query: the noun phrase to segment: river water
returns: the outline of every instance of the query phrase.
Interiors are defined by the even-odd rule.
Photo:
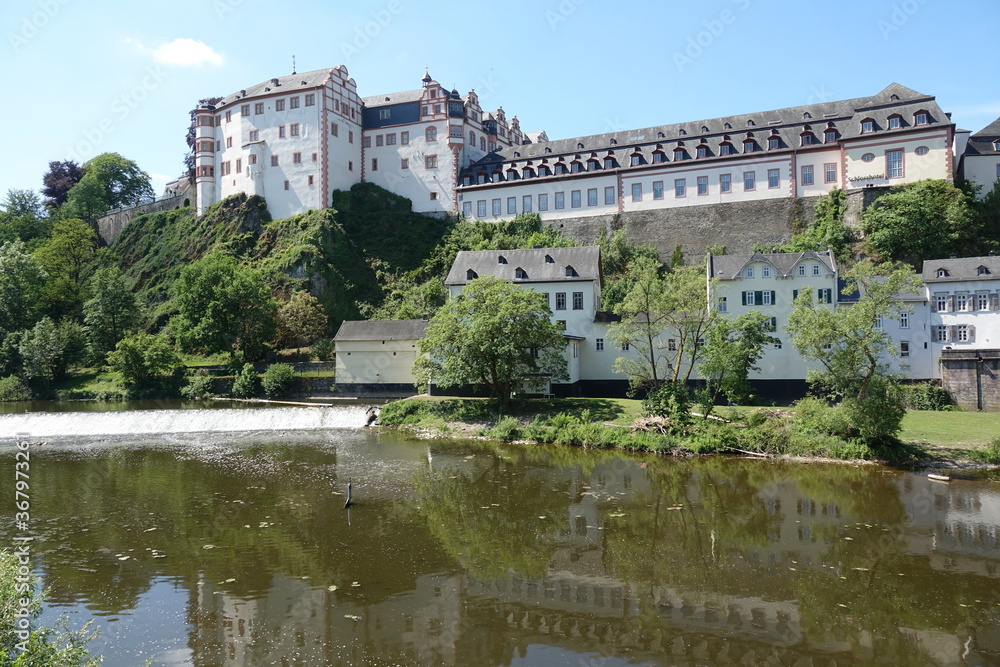
[[[90,647],[111,667],[141,664],[256,667],[266,665],[533,665],[580,666],[758,664],[795,665],[1000,665],[1000,485],[988,479],[935,483],[924,475],[874,466],[779,463],[722,458],[677,459],[548,447],[415,439],[360,430],[362,408],[346,408],[310,423],[312,430],[282,430],[303,417],[297,412],[243,411],[243,432],[203,433],[192,427],[168,434],[134,435],[155,417],[139,412],[108,419],[84,437],[34,436],[30,452],[32,546],[36,569],[51,592],[43,621],[66,613],[74,627],[92,619],[102,634]],[[0,440],[0,455],[12,472],[15,449],[10,439]],[[0,541],[10,545],[14,527],[2,521]],[[11,434],[12,415],[0,417],[0,436]],[[348,482],[352,482],[353,506],[344,510]]]

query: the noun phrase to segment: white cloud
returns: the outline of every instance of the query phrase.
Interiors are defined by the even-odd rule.
[[[155,61],[162,64],[186,67],[194,66],[199,67],[206,65],[219,66],[224,63],[224,58],[211,47],[200,41],[187,38],[178,38],[155,49],[152,53]]]

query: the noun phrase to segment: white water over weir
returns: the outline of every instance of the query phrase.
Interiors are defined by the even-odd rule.
[[[365,426],[370,414],[368,406],[350,406],[346,407],[324,407],[241,409],[152,410],[93,412],[40,412],[0,415],[0,438],[19,438],[140,435],[190,433],[203,433],[312,430],[361,428]]]

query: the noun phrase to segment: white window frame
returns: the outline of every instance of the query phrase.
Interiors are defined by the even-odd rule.
[[[770,278],[771,276],[771,267],[767,265],[766,265],[762,267],[762,277],[765,278]]]
[[[903,178],[905,173],[904,157],[904,153],[903,149],[892,149],[886,151],[886,179],[894,179]]]

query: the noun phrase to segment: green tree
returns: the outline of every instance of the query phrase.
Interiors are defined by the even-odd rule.
[[[0,335],[31,327],[39,318],[41,311],[41,305],[38,298],[47,275],[36,259],[26,251],[25,244],[19,240],[0,245]]]
[[[700,357],[700,344],[716,316],[714,311],[707,308],[704,268],[698,266],[682,267],[675,271],[668,271],[659,261],[643,256],[630,263],[629,273],[631,282],[629,290],[613,311],[623,319],[610,327],[608,336],[618,347],[636,350],[635,357],[623,356],[616,359],[613,370],[628,377],[633,392],[643,389],[654,389],[665,381],[686,384]]]
[[[107,355],[107,363],[112,370],[121,374],[127,384],[146,385],[159,378],[173,374],[182,364],[169,343],[164,336],[149,334],[145,332],[135,332],[120,340],[114,351]]]
[[[97,252],[97,235],[89,225],[77,218],[66,218],[56,221],[50,239],[36,250],[35,255],[48,275],[44,296],[51,312],[61,315],[72,314],[79,318],[82,314],[83,303],[87,297],[87,273]]]
[[[990,245],[984,247],[981,252],[1000,247],[1000,179],[998,179],[982,199],[973,199],[976,212],[977,224],[983,231],[985,239]]]
[[[126,334],[138,329],[142,321],[142,311],[136,295],[131,289],[129,282],[121,273],[117,267],[106,267],[96,271],[90,281],[90,291],[94,296],[84,304],[84,322],[86,326],[91,349],[95,355],[103,359]]]
[[[308,345],[322,337],[326,331],[328,321],[326,313],[320,301],[307,291],[296,291],[291,296],[288,302],[282,304],[278,310],[278,322],[283,338],[290,343],[294,343],[299,350],[303,345]]]
[[[74,364],[82,363],[86,355],[86,340],[83,328],[71,320],[63,320],[57,324],[46,316],[31,329],[23,332],[20,337],[19,352],[22,362],[24,376],[29,379],[39,381],[47,388],[51,381],[64,379]]]
[[[140,169],[136,163],[116,153],[105,153],[96,156],[84,164],[85,175],[81,181],[94,180],[101,185],[109,208],[127,207],[155,197],[148,174]]]
[[[813,222],[803,231],[794,235],[790,243],[779,248],[779,252],[795,252],[832,250],[837,258],[844,262],[850,257],[851,245],[854,240],[853,231],[843,223],[843,216],[846,209],[846,192],[841,189],[835,189],[820,197],[814,206],[815,217]]]
[[[28,244],[32,244],[50,233],[51,224],[47,213],[37,193],[32,190],[24,190],[10,189],[5,199],[0,205],[0,244],[16,240],[21,240]]]
[[[636,243],[628,238],[624,227],[617,230],[610,236],[602,229],[597,243],[601,249],[601,260],[604,283],[601,298],[602,310],[613,311],[631,288],[634,279],[629,270],[633,260],[643,256],[652,261],[659,261],[658,251],[653,247]]]
[[[17,553],[3,549],[0,553],[0,661],[13,667],[95,667],[101,663],[101,659],[91,657],[85,645],[97,634],[88,630],[89,624],[79,631],[71,631],[63,627],[51,627],[39,626],[37,619],[41,615],[43,595],[37,594],[38,581],[33,573],[24,579],[19,573],[20,564]],[[20,628],[18,614],[23,610],[27,611],[28,630]]]
[[[972,202],[963,190],[946,180],[925,180],[915,183],[896,187],[878,198],[862,215],[862,229],[865,235],[865,243],[872,254],[887,260],[904,261],[915,265],[923,260],[952,255],[967,256],[983,253],[981,238],[984,231],[975,213]]]
[[[414,373],[422,384],[432,383],[444,387],[474,383],[489,388],[492,396],[500,401],[502,410],[508,410],[512,394],[523,384],[547,376],[556,381],[569,380],[565,355],[566,341],[559,327],[551,321],[551,311],[542,295],[490,276],[486,276],[469,282],[459,297],[450,300],[431,320],[424,339],[419,342],[422,355],[414,365]]]
[[[759,370],[757,364],[764,354],[764,346],[777,341],[773,336],[769,318],[760,312],[747,312],[735,318],[718,317],[708,329],[699,370],[706,383],[706,388],[701,401],[704,414],[709,414],[721,394],[725,394],[729,400],[741,404],[747,404],[752,398],[752,388],[748,379],[750,372]]]
[[[859,291],[859,300],[852,305],[833,308],[813,303],[811,291],[804,290],[797,299],[785,329],[792,336],[793,344],[802,356],[820,363],[823,369],[810,371],[808,380],[815,388],[841,400],[853,427],[851,434],[870,447],[890,446],[895,443],[905,411],[905,402],[896,377],[888,369],[887,358],[897,353],[890,338],[880,326],[881,321],[895,317],[910,309],[900,301],[900,294],[921,289],[919,278],[906,266],[890,265],[878,266],[870,262],[858,263],[847,275],[846,295]]]
[[[229,352],[232,357],[259,358],[265,350],[265,342],[274,339],[276,306],[259,271],[242,265],[233,257],[215,252],[182,269],[180,275],[173,285],[174,299],[178,313],[171,321],[171,327],[183,351],[204,353]]]
[[[92,223],[105,214],[110,208],[106,192],[99,181],[95,179],[83,179],[72,188],[68,194],[66,203],[58,210],[57,215],[82,219],[88,223]]]

